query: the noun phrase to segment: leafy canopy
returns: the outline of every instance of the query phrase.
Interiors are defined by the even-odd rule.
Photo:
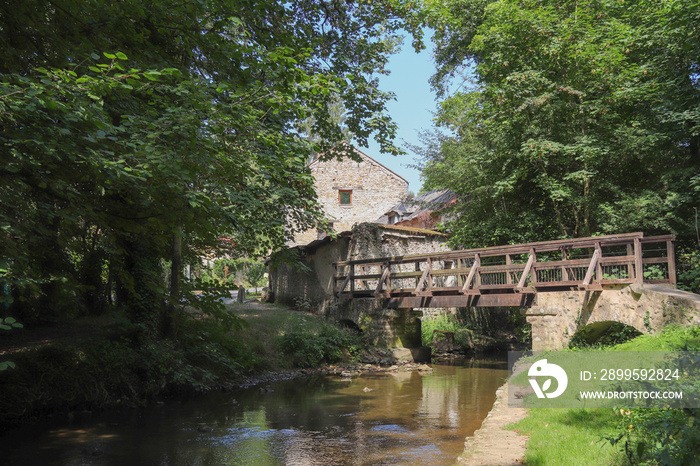
[[[436,25],[437,64],[434,84],[441,92],[460,85],[460,90],[444,97],[437,120],[441,135],[428,137],[424,173],[427,189],[450,188],[459,192],[458,216],[451,226],[456,244],[471,246],[631,231],[675,232],[686,245],[695,237],[695,219],[692,213],[699,200],[698,140],[700,97],[697,78],[700,49],[697,45],[698,5],[689,0],[625,2],[600,0],[569,1],[559,0],[453,0],[431,3],[429,16]],[[470,63],[474,64],[474,83],[460,77],[460,72]]]

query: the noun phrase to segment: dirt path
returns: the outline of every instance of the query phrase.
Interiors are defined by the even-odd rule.
[[[520,435],[514,431],[504,429],[506,425],[520,421],[528,415],[525,408],[508,406],[508,385],[507,383],[497,390],[497,396],[492,409],[474,435],[466,439],[464,452],[459,458],[459,465],[488,466],[499,465],[521,465],[525,456],[526,446],[529,437]]]

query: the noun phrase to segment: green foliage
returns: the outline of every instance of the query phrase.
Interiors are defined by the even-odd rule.
[[[223,258],[214,260],[211,270],[205,270],[202,278],[206,281],[212,281],[218,284],[222,285],[226,284],[230,286],[237,285],[235,286],[243,285],[251,287],[258,287],[263,286],[266,282],[264,276],[266,269],[264,262],[251,259],[239,258]]]
[[[630,464],[692,464],[696,462],[697,451],[700,446],[700,427],[697,422],[698,408],[686,409],[658,409],[636,408],[634,409],[621,409],[614,411],[617,418],[614,434],[605,435],[602,440],[617,448],[625,454]],[[621,351],[698,351],[700,347],[700,327],[684,327],[677,325],[669,325],[659,336],[642,336],[612,349]],[[683,391],[689,393],[698,392],[698,380],[683,381]],[[691,357],[689,363],[696,366],[695,358]]]
[[[10,317],[5,317],[7,318],[0,318],[0,330],[10,330],[14,328],[23,328],[23,324],[22,324],[18,322],[14,318]]]
[[[0,318],[0,330],[4,330],[8,331],[14,328],[23,328],[23,324],[19,323],[14,318],[10,317]],[[4,371],[8,369],[14,369],[17,365],[12,361],[0,361],[0,372]]]
[[[313,304],[309,299],[300,297],[296,297],[294,300],[294,304],[293,308],[298,311],[303,312],[310,313],[313,309]]]
[[[147,323],[152,332],[166,325],[191,288],[179,286],[181,263],[193,263],[203,254],[258,256],[285,245],[295,232],[311,228],[321,217],[307,164],[310,154],[324,151],[341,141],[347,129],[362,146],[373,136],[387,152],[400,153],[392,142],[396,127],[385,112],[392,93],[381,91],[373,73],[383,73],[388,55],[396,49],[398,31],[406,27],[420,45],[421,30],[410,2],[387,0],[377,2],[303,3],[179,2],[160,0],[146,6],[136,0],[83,2],[40,0],[31,3],[9,0],[4,9],[15,13],[0,16],[0,41],[4,52],[0,73],[0,249],[11,260],[0,268],[0,280],[10,288],[10,304],[21,319],[58,320],[78,314],[99,313],[113,305],[124,309],[135,322]],[[316,143],[300,136],[297,125],[310,120]],[[159,265],[171,260],[176,275],[166,284]],[[332,101],[345,109],[343,121],[328,113]],[[259,280],[258,268],[248,278]]]
[[[461,329],[464,328],[454,316],[450,314],[445,314],[443,315],[439,315],[434,318],[424,319],[421,322],[421,338],[423,346],[432,346],[433,338],[433,334],[436,330],[441,331],[456,332]]]
[[[677,257],[679,273],[678,274],[678,288],[686,290],[695,293],[700,294],[700,251],[696,249],[687,252],[681,252]]]
[[[521,313],[516,311],[509,314],[508,319],[509,324],[513,327],[515,335],[518,341],[522,343],[530,343],[532,340],[532,326],[527,321],[525,315]]]
[[[631,340],[641,335],[639,331],[633,327],[618,322],[614,322],[607,326],[599,328],[594,324],[585,327],[574,334],[569,343],[569,348],[574,349],[594,348],[598,349],[602,349],[620,344]]]
[[[700,428],[697,424],[697,409],[680,410],[676,409],[651,409],[639,408],[630,410],[622,409],[615,413],[619,418],[617,425],[618,435],[602,439],[624,453],[630,464],[695,464],[697,455],[697,451],[700,446]]]
[[[8,369],[12,369],[16,368],[16,364],[12,361],[3,361],[1,362],[0,363],[0,371],[3,371]]]
[[[324,362],[333,363],[356,356],[364,347],[360,336],[351,330],[340,328],[331,324],[326,324],[315,332],[302,329],[286,333],[280,337],[279,346],[282,353],[292,356],[294,364],[299,367],[312,367],[317,366]]]
[[[444,133],[428,134],[423,150],[425,189],[450,188],[459,194],[455,219],[447,225],[456,246],[481,246],[629,231],[675,232],[683,245],[696,238],[692,212],[700,200],[697,175],[700,157],[700,94],[697,83],[700,48],[684,39],[698,34],[697,6],[693,1],[623,2],[536,0],[453,0],[427,3],[428,17],[435,23],[438,67],[433,83],[444,91],[449,84],[461,88],[441,102],[436,124]],[[470,61],[476,65],[473,84],[459,76],[459,71]]]

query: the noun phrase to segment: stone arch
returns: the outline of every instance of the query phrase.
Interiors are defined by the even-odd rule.
[[[358,333],[362,333],[362,330],[358,324],[358,323],[350,319],[341,319],[337,322],[340,326]]]
[[[639,309],[630,308],[623,303],[617,302],[610,304],[598,301],[603,291],[595,291],[593,292],[585,292],[578,314],[570,329],[572,335],[580,331],[587,326],[595,324],[601,324],[595,328],[606,328],[614,323],[618,323],[636,329],[640,334],[649,333],[649,327],[644,325],[644,321],[639,314]]]
[[[591,345],[598,343],[609,344],[622,342],[643,334],[640,330],[630,325],[621,322],[609,320],[603,320],[590,323],[582,327],[573,335],[569,343],[573,343],[578,346]]]

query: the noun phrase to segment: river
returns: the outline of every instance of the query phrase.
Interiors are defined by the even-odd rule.
[[[472,435],[492,407],[497,389],[507,377],[507,363],[503,361],[472,361],[451,365],[433,365],[433,372],[394,372],[359,376],[348,381],[336,376],[317,376],[276,382],[265,386],[209,395],[181,402],[173,402],[125,413],[112,413],[91,417],[78,415],[71,424],[34,426],[11,433],[0,440],[0,457],[3,464],[31,465],[46,464],[77,465],[248,465],[418,464],[452,465],[463,450],[465,437]]]

